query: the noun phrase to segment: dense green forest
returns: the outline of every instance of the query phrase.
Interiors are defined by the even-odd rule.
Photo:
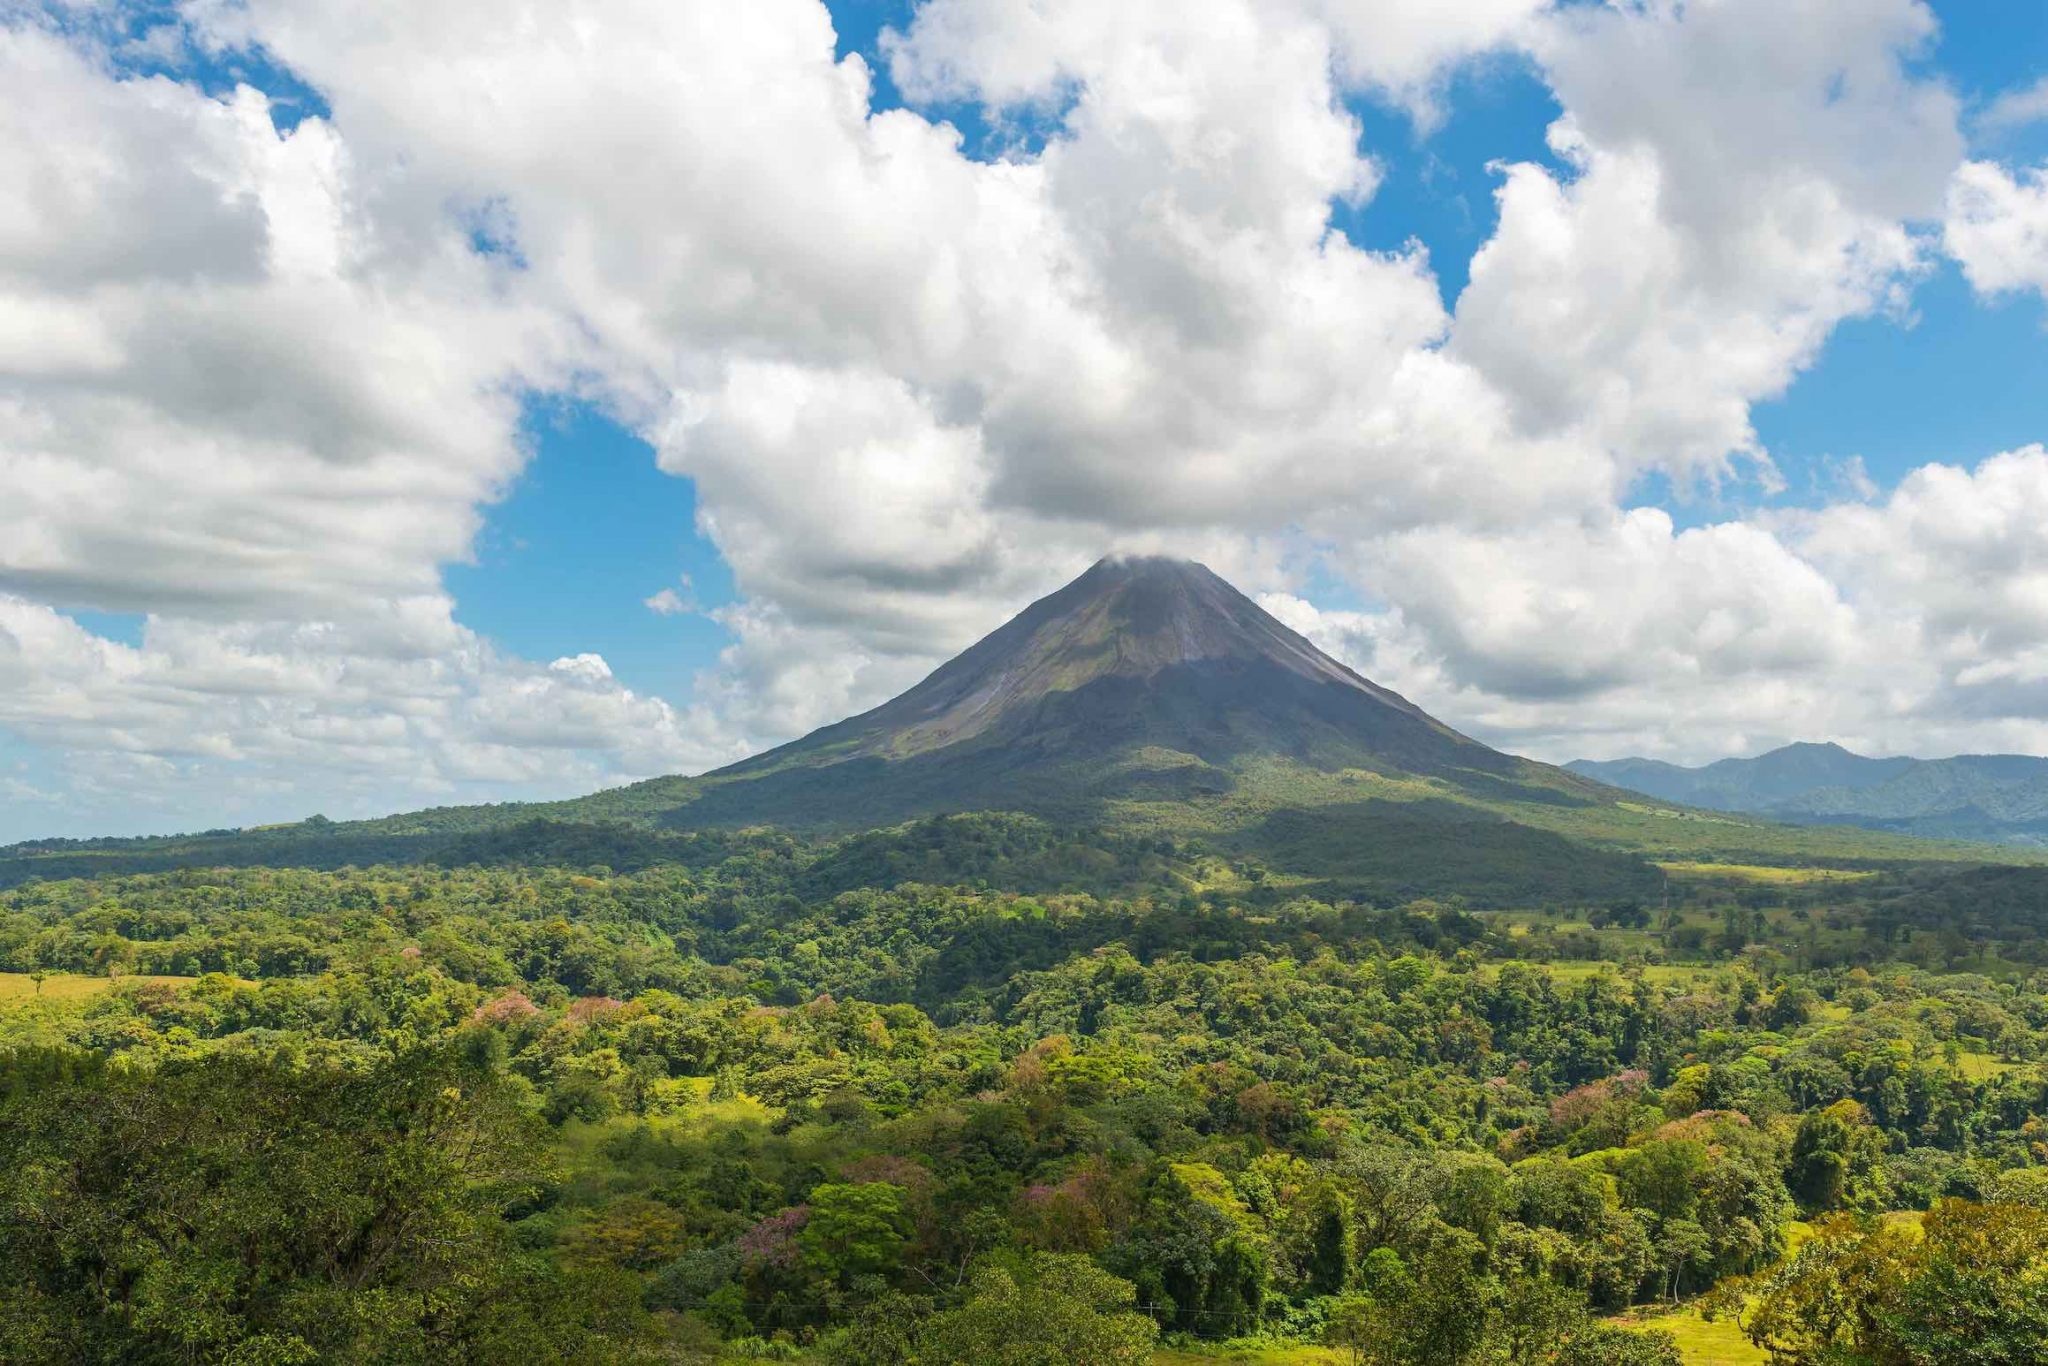
[[[0,1360],[12,1362],[705,1361],[1136,1363],[1219,1349],[1353,1363],[1677,1363],[1683,1343],[1637,1327],[1660,1304],[1717,1316],[1777,1363],[2041,1362],[2048,1351],[2048,870],[1879,864],[1835,870],[1676,865],[1594,902],[1561,898],[1543,878],[1467,900],[1378,896],[1160,838],[1066,830],[1024,817],[958,816],[823,842],[758,830],[684,835],[543,822],[466,836],[459,860],[337,868],[211,868],[26,879],[0,899]]]

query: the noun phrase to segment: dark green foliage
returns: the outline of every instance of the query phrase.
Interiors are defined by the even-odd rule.
[[[1311,1226],[1309,1251],[1304,1264],[1304,1288],[1311,1295],[1334,1295],[1342,1292],[1351,1278],[1353,1264],[1352,1247],[1353,1211],[1349,1199],[1333,1185],[1324,1187],[1308,1202],[1307,1211]]]
[[[83,1360],[136,1362],[206,1360],[492,1361],[516,1350],[562,1360],[617,1360],[641,1333],[633,1286],[605,1273],[569,1273],[514,1249],[504,1214],[538,1195],[549,1169],[542,1135],[501,1078],[436,1049],[360,1071],[291,1066],[253,1056],[222,1053],[149,1071],[87,1067],[61,1079],[35,1057],[16,1064],[37,1080],[9,1085],[0,1110],[0,1147],[10,1158],[0,1180],[0,1360],[55,1360],[56,1345]]]
[[[1322,893],[1359,899],[1406,900],[1421,896],[1460,896],[1480,905],[1499,906],[1614,900],[1655,894],[1662,887],[1663,875],[1639,858],[1590,848],[1554,833],[1511,822],[1450,802],[1373,801],[1275,813],[1243,836],[1244,844],[1279,867],[1311,873],[1327,880]]]

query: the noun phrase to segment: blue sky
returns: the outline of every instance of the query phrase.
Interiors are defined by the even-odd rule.
[[[619,676],[637,688],[676,698],[688,696],[695,672],[709,664],[729,636],[706,612],[733,600],[731,577],[715,546],[695,529],[696,503],[691,481],[658,470],[653,449],[586,403],[542,401],[531,404],[525,429],[534,457],[504,500],[490,508],[473,562],[450,566],[447,580],[464,622],[529,659],[600,652]],[[667,588],[702,610],[657,614],[645,602]]]
[[[706,615],[657,616],[641,600],[687,574],[707,612],[733,601],[733,585],[714,544],[694,530],[690,480],[657,473],[652,450],[587,406],[551,401],[529,423],[536,457],[508,500],[491,509],[477,564],[452,567],[448,578],[464,622],[533,658],[596,650],[626,682],[680,700],[731,637]],[[1838,492],[1838,462],[1856,458],[1880,488],[1931,460],[1970,460],[2048,437],[2048,314],[2037,295],[1974,299],[1954,262],[1942,261],[1914,291],[1909,314],[1848,320],[1784,397],[1756,406],[1754,424],[1784,474],[1784,491],[1674,492],[1659,481],[1646,482],[1641,496],[1666,503],[1682,525],[1720,519],[1735,507],[1819,501]],[[1425,131],[1391,102],[1355,97],[1348,103],[1385,178],[1367,204],[1334,206],[1333,225],[1363,247],[1396,252],[1412,239],[1425,246],[1449,307],[1463,288],[1470,259],[1495,228],[1496,161],[1537,161],[1556,166],[1543,134],[1560,109],[1530,61],[1497,56],[1458,73],[1444,99],[1445,121]],[[1929,62],[1973,108],[2048,73],[2048,8],[1983,4],[1941,5],[1942,36]],[[877,107],[900,104],[878,46],[883,28],[907,24],[911,0],[853,3],[830,3],[842,54],[858,52],[877,71]],[[2024,160],[2048,155],[2048,123],[1983,138],[1981,150]],[[972,148],[988,151],[989,130],[971,105],[950,104],[934,111],[961,126]]]
[[[168,830],[574,792],[722,763],[879,702],[1105,552],[1164,551],[1207,560],[1329,651],[1485,741],[1549,760],[1637,753],[1693,761],[1815,738],[1882,753],[2048,749],[2048,8],[1920,0],[1142,0],[1111,10],[1089,0],[436,0],[51,3],[0,16],[0,128],[0,172],[23,201],[6,288],[32,344],[0,331],[0,836]]]

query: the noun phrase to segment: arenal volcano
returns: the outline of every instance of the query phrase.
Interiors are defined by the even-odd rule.
[[[323,822],[151,841],[91,853],[23,848],[0,860],[0,882],[120,867],[137,871],[190,864],[534,861],[627,866],[673,857],[670,834],[772,826],[805,836],[853,835],[956,812],[1013,813],[994,826],[1035,818],[1039,835],[1117,862],[1099,841],[1160,844],[1239,864],[1235,877],[1273,876],[1272,887],[1381,899],[1456,894],[1486,905],[1653,896],[1663,875],[1632,851],[1667,850],[1705,830],[1722,842],[1775,828],[1722,816],[1709,829],[1692,814],[1481,745],[1328,656],[1205,567],[1167,558],[1104,559],[884,705],[722,770],[696,777],[667,777],[557,803],[443,808],[345,824]]]
[[[1382,783],[1427,784],[1402,795],[1458,795],[1549,803],[1611,799],[1611,790],[1551,767],[1508,756],[1467,738],[1325,654],[1202,564],[1167,558],[1111,558],[1039,601],[900,696],[874,709],[692,782],[693,796],[672,813],[673,824],[771,823],[842,828],[943,811],[1001,809],[1096,818],[1110,808],[1166,802],[1224,802],[1295,780],[1323,787],[1348,775],[1363,796]]]
[[[894,866],[920,877],[964,878],[960,840],[1007,859],[1013,847],[1038,847],[1049,886],[1116,871],[1134,856],[1177,859],[1188,886],[1258,883],[1267,896],[1385,901],[1455,894],[1478,906],[1641,901],[1659,894],[1665,875],[1642,857],[1929,857],[1930,847],[1868,833],[1787,828],[1749,817],[1687,810],[1479,744],[1325,654],[1202,565],[1167,558],[1104,559],[887,703],[730,767],[696,777],[670,776],[560,802],[440,808],[342,824],[324,821],[69,848],[26,845],[0,851],[0,882],[187,866],[517,862],[634,868],[701,854],[749,827],[777,827],[819,847],[860,846],[865,886]],[[884,848],[949,851],[894,862]],[[922,822],[958,813],[991,813],[961,821]]]

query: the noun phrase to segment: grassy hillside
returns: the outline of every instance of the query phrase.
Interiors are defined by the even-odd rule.
[[[1113,773],[1121,796],[1087,796],[1089,781],[1053,784],[1065,797],[1019,803],[1049,829],[1092,831],[1091,837],[1116,841],[1168,839],[1211,857],[1254,860],[1272,874],[1369,896],[1464,895],[1488,904],[1648,895],[1658,880],[1653,863],[1864,869],[1912,864],[2048,864],[2048,851],[1923,840],[1844,826],[1792,826],[1543,782],[1550,771],[1531,765],[1532,781],[1506,793],[1435,778],[1353,769],[1326,771],[1283,758],[1260,757],[1228,771],[1156,748],[1103,766],[1097,777]],[[691,859],[749,837],[738,825],[693,826],[701,796],[729,779],[662,779],[561,802],[433,809],[358,822],[311,821],[259,829],[140,839],[36,842],[0,850],[0,887],[26,880],[159,871],[182,867],[359,867],[379,863],[464,864],[515,861],[636,867]],[[827,842],[895,822],[873,812],[838,827],[798,826],[794,838]],[[1131,778],[1136,767],[1150,774],[1150,789]],[[1012,795],[1029,800],[1038,790],[1024,784]]]

